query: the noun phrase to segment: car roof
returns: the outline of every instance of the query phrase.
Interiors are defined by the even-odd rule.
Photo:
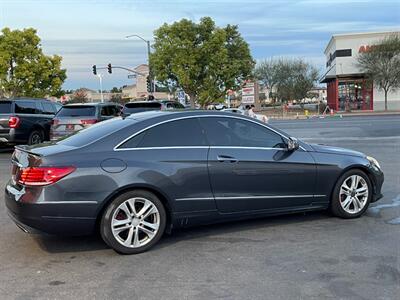
[[[212,110],[200,110],[193,109],[189,110],[157,110],[141,112],[129,115],[125,118],[137,120],[147,120],[161,118],[166,120],[171,119],[183,117],[200,116],[208,115],[213,116],[242,117],[241,115],[234,115],[229,112],[218,111]],[[243,117],[244,119],[249,119],[254,120],[253,118]]]
[[[164,103],[168,102],[179,103],[178,101],[172,100],[167,100],[163,99],[165,100],[150,100],[146,101],[148,100],[133,101],[125,103],[126,106],[126,104],[137,103],[141,104],[144,103]]]
[[[32,100],[36,101],[38,100],[52,102],[56,102],[48,99],[43,98],[27,97],[17,97],[19,98],[15,98],[5,99],[7,98],[0,99],[0,101],[21,101]]]
[[[112,102],[91,102],[89,103],[75,103],[65,104],[64,107],[73,106],[96,106],[113,105],[117,105],[121,106],[120,104]]]

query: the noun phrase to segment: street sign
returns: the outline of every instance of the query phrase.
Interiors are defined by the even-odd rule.
[[[242,92],[242,99],[241,103],[244,104],[254,104],[255,102],[256,97],[254,96],[256,95],[255,84],[252,82],[247,82],[244,87],[243,85]]]
[[[185,92],[182,90],[178,92],[178,101],[182,104],[184,105],[185,103]]]
[[[135,74],[129,74],[128,77],[128,79],[133,79],[137,77],[137,75]]]

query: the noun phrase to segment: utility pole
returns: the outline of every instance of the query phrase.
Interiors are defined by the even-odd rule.
[[[102,80],[102,76],[101,74],[97,74],[97,76],[99,79],[100,86],[101,100],[102,104],[104,101],[103,93]]]

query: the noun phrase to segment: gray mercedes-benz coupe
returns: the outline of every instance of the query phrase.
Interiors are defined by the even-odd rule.
[[[307,211],[330,209],[335,216],[346,218],[357,218],[365,212],[369,204],[382,198],[381,189],[384,177],[378,162],[373,158],[355,151],[299,141],[272,127],[254,119],[230,113],[202,111],[154,111],[139,113],[126,118],[120,117],[94,125],[75,134],[53,143],[16,147],[12,157],[12,176],[5,190],[5,199],[9,214],[20,228],[28,232],[38,231],[53,234],[68,234],[81,235],[93,233],[98,229],[105,242],[118,252],[128,254],[144,252],[158,242],[165,231],[169,231],[173,228],[238,219]]]

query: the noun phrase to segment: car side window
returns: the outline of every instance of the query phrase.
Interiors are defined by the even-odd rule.
[[[204,118],[199,118],[202,126],[204,127],[206,134],[211,146],[221,146],[244,147],[282,148],[285,147],[282,137],[280,135],[265,127],[243,119],[218,117],[206,117]]]
[[[54,107],[52,103],[48,102],[44,102],[46,101],[42,102],[43,109],[43,113],[46,114],[55,114],[55,112],[56,112]]]
[[[38,113],[38,110],[36,105],[36,101],[15,101],[15,113],[18,114],[34,114]],[[39,104],[40,106],[40,103]]]
[[[121,112],[121,108],[118,106],[113,106],[115,105],[111,106],[110,105],[111,115],[114,116],[119,116]]]
[[[113,113],[113,111],[110,106],[103,106],[101,109],[101,116],[113,116],[112,111]]]
[[[59,103],[55,102],[57,103],[54,103],[55,109],[56,114],[63,106]]]
[[[138,135],[135,136],[123,144],[120,148],[138,148],[161,147],[173,147],[196,146],[207,146],[207,142],[202,129],[197,118],[192,118],[188,119],[185,119],[167,122],[148,129]]]

